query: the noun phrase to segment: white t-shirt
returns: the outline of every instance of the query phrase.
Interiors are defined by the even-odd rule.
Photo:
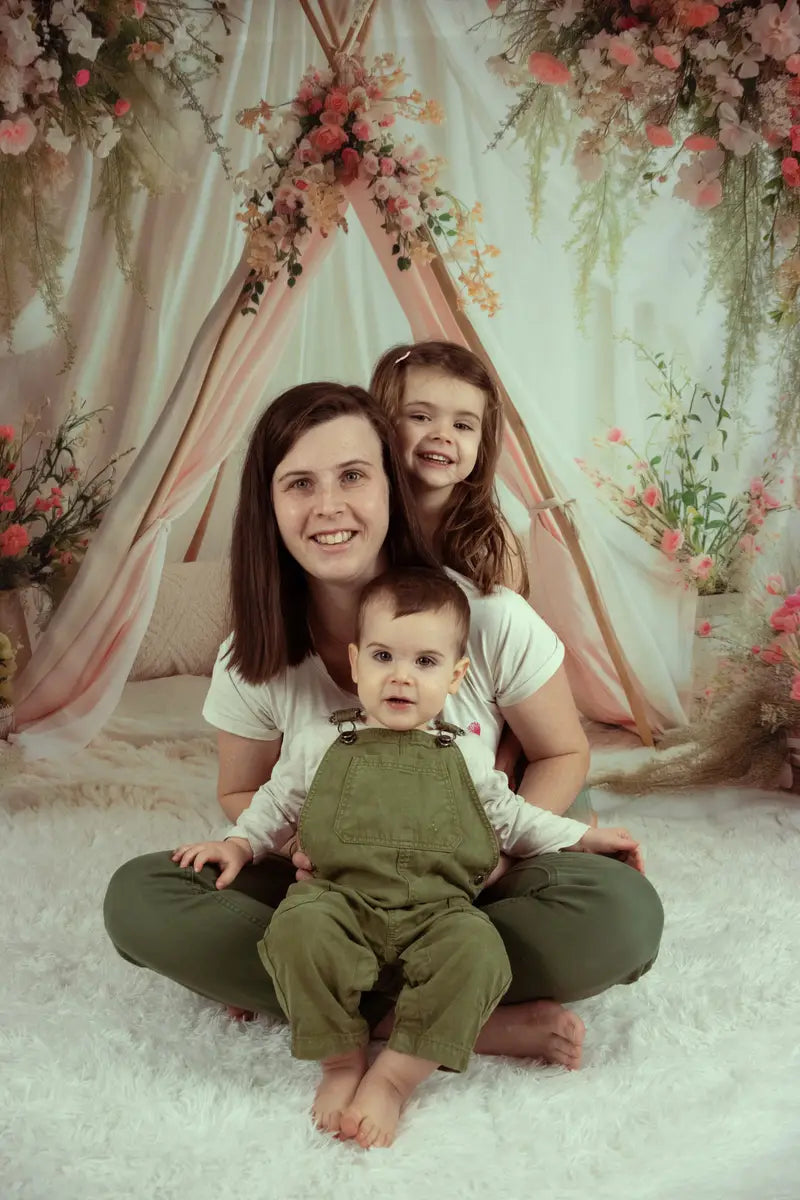
[[[486,596],[456,573],[449,571],[466,593],[472,614],[467,653],[471,665],[456,695],[447,697],[442,719],[477,735],[493,755],[497,751],[503,725],[501,709],[516,705],[534,694],[552,677],[564,659],[564,647],[556,635],[521,596],[503,587]],[[284,755],[296,740],[302,741],[319,725],[331,740],[330,712],[359,705],[355,692],[342,690],[329,676],[320,658],[314,654],[263,684],[250,685],[223,661],[229,639],[220,648],[203,711],[204,719],[217,728],[245,738],[268,740],[284,735]]]
[[[502,852],[519,857],[525,857],[558,850],[575,844],[588,831],[585,824],[530,805],[509,789],[505,775],[494,768],[494,752],[473,733],[468,732],[456,742]],[[269,851],[279,850],[297,830],[301,811],[321,761],[338,734],[328,722],[326,730],[315,723],[302,740],[298,739],[282,752],[270,779],[256,791],[250,804],[227,835],[248,840],[255,857]],[[440,752],[447,755],[452,750],[444,749]]]

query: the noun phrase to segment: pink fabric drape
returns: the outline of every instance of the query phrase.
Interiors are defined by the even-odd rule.
[[[217,343],[238,297],[245,270],[238,269],[197,335],[186,365],[163,412],[116,495],[70,591],[50,623],[27,666],[16,682],[17,731],[12,737],[30,757],[53,757],[80,749],[100,729],[116,706],[152,613],[171,522],[187,510],[237,444],[282,350],[289,320],[299,312],[301,294],[308,288],[333,241],[314,235],[304,253],[304,271],[293,291],[282,278],[266,287],[256,316],[236,316],[208,376],[202,418],[181,450],[180,469],[156,516],[135,543],[130,543],[186,425]]]

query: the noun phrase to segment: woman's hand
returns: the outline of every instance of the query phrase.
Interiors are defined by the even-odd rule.
[[[172,855],[172,861],[178,862],[182,869],[192,866],[197,873],[209,862],[217,863],[222,869],[216,883],[218,889],[225,888],[234,880],[244,865],[253,860],[252,849],[248,841],[242,838],[230,838],[223,841],[216,841],[185,845],[177,849]]]
[[[644,874],[644,860],[639,844],[625,828],[589,828],[576,845],[565,848],[572,851],[579,851],[616,857],[640,872]]]

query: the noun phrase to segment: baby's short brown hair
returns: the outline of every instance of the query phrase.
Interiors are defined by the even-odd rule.
[[[470,610],[467,598],[461,587],[442,570],[411,567],[392,569],[378,576],[365,586],[360,597],[356,634],[357,644],[361,642],[364,613],[369,603],[377,599],[388,598],[394,603],[394,616],[399,617],[424,612],[438,612],[446,608],[452,611],[458,648],[458,658],[463,657],[466,651],[470,625]]]

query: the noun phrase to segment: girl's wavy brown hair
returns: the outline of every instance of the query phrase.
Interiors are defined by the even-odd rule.
[[[437,563],[420,530],[413,499],[397,446],[396,435],[381,406],[362,388],[329,382],[318,382],[296,386],[276,398],[258,421],[251,436],[244,463],[232,537],[230,572],[230,622],[233,634],[227,660],[249,684],[264,683],[289,666],[299,665],[314,649],[308,618],[309,592],[306,574],[286,548],[277,527],[271,496],[273,473],[303,433],[339,417],[355,415],[367,419],[380,440],[389,494],[389,523],[384,548],[387,567],[435,567]]]
[[[385,352],[375,366],[369,388],[394,426],[398,422],[404,401],[408,370],[417,367],[430,367],[475,386],[483,392],[486,401],[476,465],[468,478],[456,486],[443,516],[437,544],[444,564],[468,577],[484,595],[514,579],[514,587],[524,595],[528,593],[529,583],[521,544],[502,517],[495,489],[495,479],[503,434],[503,407],[498,385],[480,358],[470,350],[452,342],[432,340],[411,344],[399,344]]]

